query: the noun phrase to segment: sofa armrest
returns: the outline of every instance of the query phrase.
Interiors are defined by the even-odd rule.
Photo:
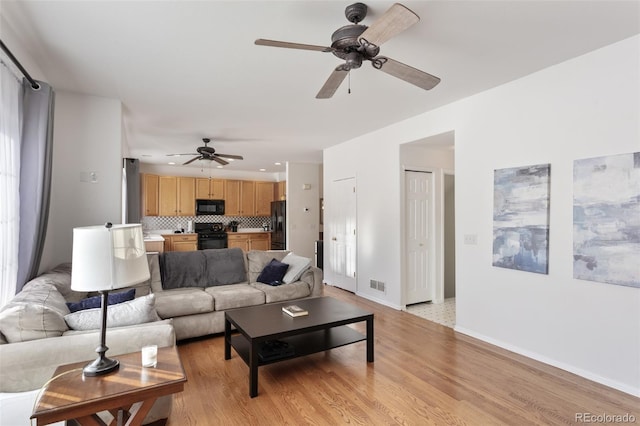
[[[94,349],[100,344],[100,335],[98,330],[87,332],[69,332],[62,336],[0,345],[0,392],[20,392],[33,390],[42,387],[51,377],[57,367],[66,364],[83,361],[90,361],[98,357]],[[107,329],[106,343],[109,348],[107,356],[112,357],[122,354],[139,351],[142,346],[155,344],[161,347],[174,346],[176,341],[175,334],[171,319],[132,326]]]
[[[323,279],[323,271],[316,267],[312,266],[304,272],[300,278],[300,280],[308,284],[310,289],[310,293],[309,297],[313,297],[322,296],[324,288]]]

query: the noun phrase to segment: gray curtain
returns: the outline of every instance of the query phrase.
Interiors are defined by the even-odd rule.
[[[123,223],[141,223],[141,208],[140,181],[139,160],[131,158],[123,158],[123,179],[125,199],[125,203],[123,203],[124,215]]]
[[[46,233],[49,208],[52,162],[53,115],[54,107],[54,93],[50,85],[38,81],[40,89],[33,89],[26,78],[23,82],[23,118],[20,167],[20,221],[17,287],[16,292],[20,291],[25,283],[36,276],[39,268]]]

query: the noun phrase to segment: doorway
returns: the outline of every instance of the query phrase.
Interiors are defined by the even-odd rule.
[[[328,283],[351,292],[356,293],[356,246],[357,230],[356,199],[356,182],[355,177],[333,181],[331,190],[335,197],[331,205],[325,206],[326,214],[324,227],[329,241],[329,261],[325,271],[326,278]]]

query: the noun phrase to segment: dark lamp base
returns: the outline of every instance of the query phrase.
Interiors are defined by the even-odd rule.
[[[85,366],[83,371],[84,376],[97,376],[106,374],[116,370],[119,368],[119,361],[110,359],[105,357],[99,357],[91,363]]]

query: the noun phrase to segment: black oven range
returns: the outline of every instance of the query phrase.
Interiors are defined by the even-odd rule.
[[[227,233],[225,232],[223,223],[217,222],[207,223],[194,223],[194,229],[198,236],[198,250],[227,248]]]

